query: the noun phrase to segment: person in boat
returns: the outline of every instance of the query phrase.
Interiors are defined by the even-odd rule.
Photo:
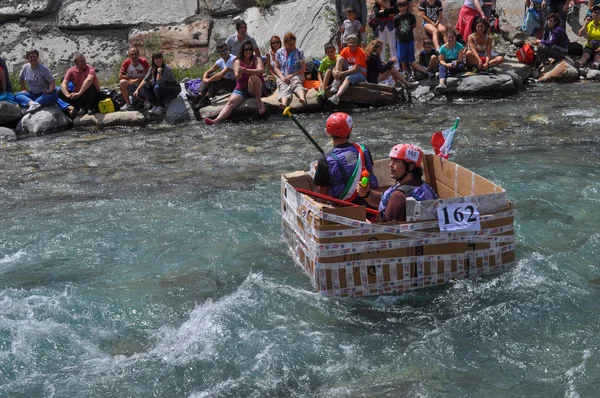
[[[319,193],[339,199],[350,201],[360,205],[368,205],[363,199],[359,198],[356,191],[357,183],[361,180],[363,171],[367,171],[369,175],[369,188],[377,188],[379,184],[372,170],[373,162],[370,151],[365,146],[355,142],[348,142],[353,126],[352,119],[347,113],[337,112],[329,116],[326,125],[326,133],[332,137],[334,147],[322,157],[318,161],[313,181]]]
[[[423,172],[422,164],[423,158],[423,152],[416,146],[409,144],[398,144],[392,148],[389,155],[390,159],[389,167],[391,177],[396,180],[395,184],[382,193],[371,190],[369,186],[363,187],[360,183],[356,185],[356,190],[359,196],[366,201],[368,205],[376,207],[377,205],[383,221],[395,221],[406,222],[406,201],[409,196],[419,201],[437,199],[438,197],[434,190],[425,182],[422,180]]]

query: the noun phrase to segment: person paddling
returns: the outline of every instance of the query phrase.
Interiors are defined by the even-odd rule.
[[[326,125],[327,134],[332,137],[334,148],[319,159],[313,181],[319,193],[355,203],[361,205],[366,205],[365,201],[359,198],[356,192],[356,186],[365,170],[369,173],[368,186],[374,189],[378,187],[378,181],[373,172],[373,161],[369,150],[363,144],[348,142],[353,126],[352,118],[348,114],[341,112],[336,112],[329,116]]]
[[[423,158],[423,152],[416,146],[409,144],[398,144],[392,148],[389,154],[390,160],[389,164],[391,177],[396,180],[395,184],[382,193],[371,190],[369,186],[364,187],[359,183],[356,187],[358,195],[365,200],[367,204],[374,207],[378,207],[383,221],[394,221],[406,222],[406,201],[408,197],[414,198],[418,201],[427,200],[433,200],[438,198],[437,194],[427,183],[422,180],[423,172],[422,164]]]

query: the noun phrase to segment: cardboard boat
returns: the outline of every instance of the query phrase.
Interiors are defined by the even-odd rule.
[[[300,171],[282,175],[281,186],[283,235],[289,246],[295,262],[307,273],[317,291],[325,295],[345,297],[357,297],[400,293],[448,283],[454,280],[492,274],[515,263],[515,243],[513,209],[504,189],[462,166],[433,155],[424,155],[424,178],[438,194],[441,199],[418,202],[411,198],[407,200],[407,223],[370,223],[365,220],[365,206],[336,207],[299,192],[295,188],[314,190],[310,173]],[[380,183],[380,190],[385,190],[395,182],[389,176],[388,160],[375,161],[374,172]],[[448,218],[454,223],[467,220],[478,221],[468,225],[468,229],[448,230]]]

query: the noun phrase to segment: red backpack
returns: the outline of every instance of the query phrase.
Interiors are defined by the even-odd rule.
[[[534,64],[536,57],[536,55],[533,49],[530,44],[524,44],[520,49],[516,51],[516,56],[518,60],[522,63],[524,63],[530,65]]]

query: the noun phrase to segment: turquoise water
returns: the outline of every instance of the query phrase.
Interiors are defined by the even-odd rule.
[[[452,159],[505,187],[515,206],[518,264],[499,275],[398,296],[343,300],[321,297],[314,292],[307,277],[293,262],[281,237],[279,174],[304,168],[319,155],[289,119],[274,117],[267,123],[228,124],[211,129],[200,125],[60,134],[0,145],[0,397],[391,397],[596,396],[600,381],[600,266],[600,191],[598,129],[600,114],[592,83],[575,85],[534,87],[516,97],[486,101],[475,100],[445,101],[379,110],[354,110],[355,138],[367,144],[378,158],[385,157],[392,144],[407,140],[428,149],[431,132],[451,126],[455,116],[462,117]],[[298,115],[323,148],[330,145],[323,128],[326,114]]]

